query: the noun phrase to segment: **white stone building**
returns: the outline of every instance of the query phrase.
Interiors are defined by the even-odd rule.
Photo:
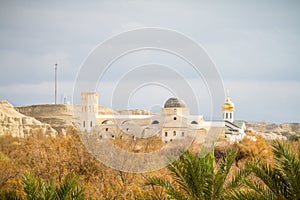
[[[139,115],[125,115],[117,114],[107,115],[99,114],[98,105],[98,94],[94,92],[83,92],[81,95],[81,102],[79,114],[79,125],[81,130],[98,134],[100,139],[113,139],[125,133],[133,137],[142,138],[147,138],[156,135],[161,137],[162,141],[169,142],[173,140],[182,139],[188,136],[194,136],[199,144],[206,141],[209,138],[206,136],[213,137],[226,137],[229,141],[241,140],[244,136],[245,125],[240,126],[235,122],[233,120],[234,105],[228,98],[222,107],[223,111],[223,121],[205,121],[202,115],[191,115],[187,106],[181,99],[175,98],[170,98],[165,102],[164,106],[159,114]]]

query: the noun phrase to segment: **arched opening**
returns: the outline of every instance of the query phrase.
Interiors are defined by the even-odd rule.
[[[132,120],[126,120],[121,123],[124,124],[125,124],[131,121]]]
[[[177,118],[175,117],[172,119],[177,120]]]
[[[151,123],[154,124],[159,124],[159,121],[155,120]]]
[[[106,120],[101,123],[102,124],[113,124],[113,121],[109,120]]]
[[[193,121],[192,120],[191,124],[197,125],[198,123],[199,122]]]

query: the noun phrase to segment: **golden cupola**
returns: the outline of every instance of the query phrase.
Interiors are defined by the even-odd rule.
[[[234,111],[234,105],[230,100],[228,96],[227,97],[225,102],[222,106],[222,110],[225,111],[225,110],[230,111]]]

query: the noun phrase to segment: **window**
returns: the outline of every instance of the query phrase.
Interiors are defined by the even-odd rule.
[[[230,113],[230,118],[232,118],[232,113]]]
[[[165,132],[165,137],[168,137],[168,132]]]
[[[185,135],[183,131],[181,134],[182,137],[185,137],[183,136]]]
[[[108,128],[104,129],[107,131],[108,131]]]
[[[85,127],[85,121],[83,121],[83,127]]]
[[[177,114],[177,109],[175,108],[174,110],[174,114]]]
[[[175,117],[172,119],[177,120],[177,118]]]
[[[100,139],[104,138],[102,137],[104,136],[100,135]]]
[[[176,131],[173,131],[173,136],[176,136]]]
[[[156,120],[151,123],[153,124],[159,124],[159,121]]]
[[[92,127],[93,123],[92,125],[92,121],[90,121],[90,127]]]
[[[228,113],[226,113],[226,120],[228,117]]]

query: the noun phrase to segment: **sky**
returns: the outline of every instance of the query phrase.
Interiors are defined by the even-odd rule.
[[[64,95],[71,104],[74,86],[81,68],[88,56],[97,46],[115,35],[138,28],[155,27],[177,31],[191,38],[203,47],[215,65],[222,79],[224,86],[235,106],[235,119],[251,121],[262,121],[275,123],[292,122],[300,122],[300,69],[299,65],[300,57],[300,1],[257,0],[251,1],[179,1],[139,0],[113,1],[0,1],[0,99],[7,100],[16,106],[39,104],[50,104],[54,102],[54,64],[58,62],[58,102],[62,104]],[[122,99],[122,93],[117,94],[112,106],[110,97],[115,80],[121,80],[123,66],[139,63],[139,64],[153,62],[167,65],[171,71],[181,70],[187,72],[184,78],[198,86],[194,87],[201,100],[199,110],[195,111],[193,103],[189,103],[190,96],[180,96],[188,105],[194,114],[203,114],[204,118],[209,118],[211,114],[211,104],[209,93],[201,78],[192,76],[193,72],[178,59],[162,53],[147,51],[130,55],[114,65],[104,81],[100,83],[98,89],[100,104],[118,109],[123,109],[122,101],[131,109],[137,108],[153,110],[160,108],[171,93],[163,90],[158,85],[150,87],[144,86],[142,94],[140,89],[130,93],[133,97]],[[123,91],[128,82],[139,78],[133,74],[122,80]],[[161,79],[168,80],[168,76],[160,76]],[[170,80],[171,85],[179,84]],[[145,99],[145,92],[149,94]],[[141,75],[147,75],[145,71]]]

